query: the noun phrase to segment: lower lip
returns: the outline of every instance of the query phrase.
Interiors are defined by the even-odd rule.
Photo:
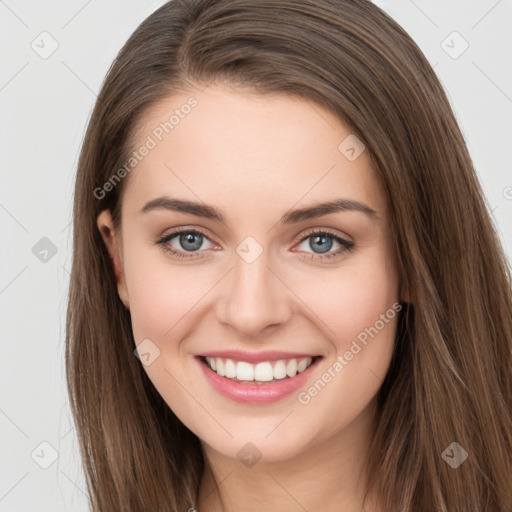
[[[241,383],[219,375],[208,367],[201,358],[197,357],[198,362],[205,376],[214,389],[224,396],[234,401],[244,403],[269,403],[278,401],[289,395],[303,386],[321,358],[316,359],[307,369],[293,377],[283,379],[273,383],[251,384]]]

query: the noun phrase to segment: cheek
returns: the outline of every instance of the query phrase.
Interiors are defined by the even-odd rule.
[[[296,283],[297,295],[303,298],[311,313],[310,318],[322,331],[323,336],[332,342],[338,353],[345,351],[353,339],[375,324],[391,308],[388,317],[393,318],[395,313],[392,307],[398,300],[398,280],[396,268],[385,247],[380,246],[366,251],[364,255],[348,259],[346,265],[341,265],[335,269],[305,274]],[[379,331],[389,330],[388,321],[384,327],[378,322]]]
[[[322,321],[315,321],[316,325],[322,328],[322,336],[330,342],[330,351],[323,372],[317,381],[311,383],[311,387],[303,390],[298,398],[303,407],[303,413],[315,415],[326,428],[325,435],[334,432],[353,418],[357,417],[375,395],[380,387],[389,367],[393,351],[399,310],[398,281],[395,265],[385,248],[377,248],[366,252],[364,258],[354,259],[331,273],[330,278],[319,281],[302,282],[300,293],[307,294],[307,304]]]
[[[190,354],[180,350],[183,342],[198,324],[198,317],[204,314],[202,298],[215,283],[215,276],[197,267],[188,267],[169,262],[165,256],[155,251],[133,245],[125,254],[124,268],[130,302],[130,313],[135,344],[139,345],[144,340],[151,340],[152,343],[145,342],[144,347],[149,347],[152,358],[150,364],[144,365],[144,369],[155,387],[169,406],[185,424],[190,425],[195,416],[201,418],[204,410],[191,408],[190,395],[186,390],[194,389],[194,382],[190,380]]]
[[[177,335],[196,313],[196,309],[200,309],[200,300],[215,283],[215,277],[206,268],[181,266],[175,262],[168,261],[164,255],[155,250],[145,250],[134,247],[126,251],[124,266],[129,297],[133,331],[136,343],[145,338],[153,338],[161,341],[175,339]]]

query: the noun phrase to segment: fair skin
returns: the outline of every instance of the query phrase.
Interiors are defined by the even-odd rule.
[[[376,395],[388,370],[393,350],[397,316],[388,320],[358,353],[306,404],[297,398],[333,367],[337,357],[346,353],[357,336],[370,327],[399,300],[399,283],[386,198],[365,150],[351,162],[337,147],[352,132],[332,113],[304,99],[282,95],[264,96],[213,84],[207,88],[178,93],[157,104],[141,121],[136,147],[140,147],[155,128],[193,95],[199,104],[135,167],[124,186],[121,230],[115,233],[108,209],[98,216],[98,226],[109,250],[118,281],[119,296],[130,311],[136,345],[149,338],[161,353],[144,371],[180,420],[201,439],[206,465],[195,506],[197,512],[230,511],[291,511],[310,510],[361,512],[364,493],[364,467],[375,417]],[[241,403],[221,395],[204,376],[196,356],[210,350],[239,350],[256,353],[267,349],[321,355],[303,387],[273,403]],[[146,203],[162,195],[214,206],[223,214],[224,222],[164,208],[139,213]],[[285,212],[343,198],[366,205],[375,215],[348,209],[290,223],[279,222]],[[181,225],[200,231],[204,237],[195,238],[200,249],[192,250],[176,235],[166,245],[190,257],[184,259],[163,251],[157,240]],[[326,254],[339,254],[328,259],[315,243],[314,230],[326,230],[353,243],[351,251],[331,237],[323,242],[333,245]],[[250,264],[235,250],[246,237],[252,237],[264,251]],[[257,448],[260,459],[250,467],[236,454],[249,442]],[[376,502],[368,511],[381,512]]]

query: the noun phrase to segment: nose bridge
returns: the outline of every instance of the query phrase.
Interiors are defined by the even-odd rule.
[[[264,250],[258,251],[249,239],[248,245],[240,244],[233,258],[234,267],[220,303],[219,312],[219,320],[230,325],[245,335],[256,335],[268,326],[275,325],[285,322],[290,312],[286,287],[277,278],[269,268],[270,264],[269,252]]]

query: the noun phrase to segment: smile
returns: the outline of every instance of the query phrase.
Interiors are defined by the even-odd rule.
[[[250,403],[266,403],[278,401],[297,390],[306,383],[309,377],[317,366],[323,356],[300,355],[292,354],[296,357],[285,357],[289,354],[281,353],[273,353],[253,355],[230,353],[231,357],[220,354],[200,355],[196,356],[203,374],[212,387],[221,395],[237,402]],[[251,363],[245,359],[252,359]]]
[[[292,378],[306,370],[312,364],[313,358],[309,357],[299,359],[295,358],[287,359],[283,359],[276,361],[265,361],[254,364],[244,361],[238,361],[228,358],[224,359],[222,358],[204,357],[210,368],[219,375],[239,382],[254,382],[259,383],[270,382],[287,378]]]

